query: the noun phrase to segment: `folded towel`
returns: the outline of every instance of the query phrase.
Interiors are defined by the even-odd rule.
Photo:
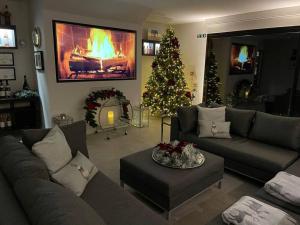
[[[238,201],[222,213],[222,218],[225,224],[242,225],[297,225],[297,221],[288,215],[288,214],[281,210],[264,203],[253,198],[248,196],[244,196]]]
[[[282,172],[277,173],[277,175],[272,179],[265,184],[264,188],[266,192],[275,197],[291,204],[296,206],[300,206],[300,177],[298,177],[288,173],[282,171]]]

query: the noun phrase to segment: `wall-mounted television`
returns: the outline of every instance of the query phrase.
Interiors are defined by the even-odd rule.
[[[0,48],[2,49],[17,48],[16,33],[16,27],[14,26],[0,26]]]
[[[121,80],[129,80],[136,79],[136,31],[132,30],[121,29],[75,23],[60,21],[53,21],[56,69],[57,82],[87,81]]]
[[[235,74],[251,74],[254,72],[255,62],[255,46],[243,44],[232,44],[231,49],[230,69],[230,74],[234,75]]]

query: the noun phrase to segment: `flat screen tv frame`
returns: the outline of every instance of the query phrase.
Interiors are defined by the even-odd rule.
[[[248,44],[232,42],[230,48],[229,68],[229,75],[231,76],[246,75],[250,75],[254,74],[256,64],[255,66],[256,55],[255,57],[255,55],[257,51],[257,46],[252,44]],[[247,46],[249,49],[249,47],[253,49],[253,53],[254,55],[253,59],[254,61],[252,66],[251,71],[243,72],[239,72],[233,71],[231,65],[232,49],[235,46],[239,46],[239,47],[243,46]]]
[[[0,45],[0,48],[1,50],[6,49],[16,49],[18,48],[18,44],[17,39],[18,41],[17,37],[16,26],[14,25],[0,25],[0,29],[7,29],[14,30],[15,42],[15,46],[13,47],[1,47]]]
[[[81,23],[65,21],[61,20],[52,20],[53,35],[54,41],[54,49],[55,61],[56,75],[56,79],[57,83],[81,82],[89,82],[94,81],[92,82],[103,81],[117,81],[126,80],[128,81],[133,80],[137,80],[137,31],[135,30],[126,29],[113,27],[94,25]],[[103,79],[81,79],[76,80],[72,79],[68,80],[64,79],[65,80],[59,79],[59,73],[57,53],[57,44],[56,25],[57,23],[61,23],[65,24],[82,26],[90,28],[106,29],[108,30],[126,32],[133,33],[135,37],[134,43],[135,51],[135,57],[134,61],[135,65],[135,72],[134,77],[130,78],[122,79],[107,78]]]

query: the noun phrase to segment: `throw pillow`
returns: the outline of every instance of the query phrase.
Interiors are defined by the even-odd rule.
[[[177,114],[179,121],[180,127],[182,132],[186,133],[196,131],[198,116],[197,106],[191,106],[189,107],[182,107],[178,108],[177,113]]]
[[[58,126],[55,126],[54,128],[50,130],[48,134],[45,136],[43,140],[34,144],[32,148],[33,153],[43,161],[44,161],[50,173],[54,173],[56,172],[67,164],[72,158],[71,150],[62,131],[61,130]]]
[[[85,188],[88,183],[94,176],[98,171],[98,170],[94,164],[80,152],[78,152],[76,156],[65,166],[61,169],[55,173],[51,175],[54,181],[62,185],[72,191],[78,196],[82,194],[85,189]]]
[[[199,120],[198,123],[200,132],[199,137],[203,138],[204,137],[223,138],[231,138],[230,133],[230,122],[222,122],[203,120]]]
[[[254,110],[249,110],[230,108],[226,108],[226,115],[225,113],[226,121],[232,122],[231,123],[230,132],[233,134],[239,135],[243,137],[247,137],[256,113]]]
[[[89,157],[87,148],[86,143],[86,122],[84,121],[79,121],[60,127],[60,128],[63,132],[72,152],[72,156],[75,157],[77,153],[78,150],[86,156]],[[35,143],[40,141],[47,135],[50,130],[51,129],[25,129],[27,130],[22,130],[22,134],[21,132],[23,144],[27,146],[30,150],[32,147]]]
[[[226,107],[210,108],[208,108],[197,106],[198,110],[198,120],[204,120],[218,122],[225,122],[225,111]]]

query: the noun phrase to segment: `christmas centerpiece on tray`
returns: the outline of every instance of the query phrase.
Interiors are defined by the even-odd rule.
[[[168,167],[182,169],[187,169],[199,167],[205,162],[205,156],[201,153],[199,149],[194,146],[194,144],[189,143],[181,141],[182,142],[176,141],[174,141],[168,144],[166,143],[161,143],[156,146],[153,150],[152,156],[153,160],[161,165]]]

